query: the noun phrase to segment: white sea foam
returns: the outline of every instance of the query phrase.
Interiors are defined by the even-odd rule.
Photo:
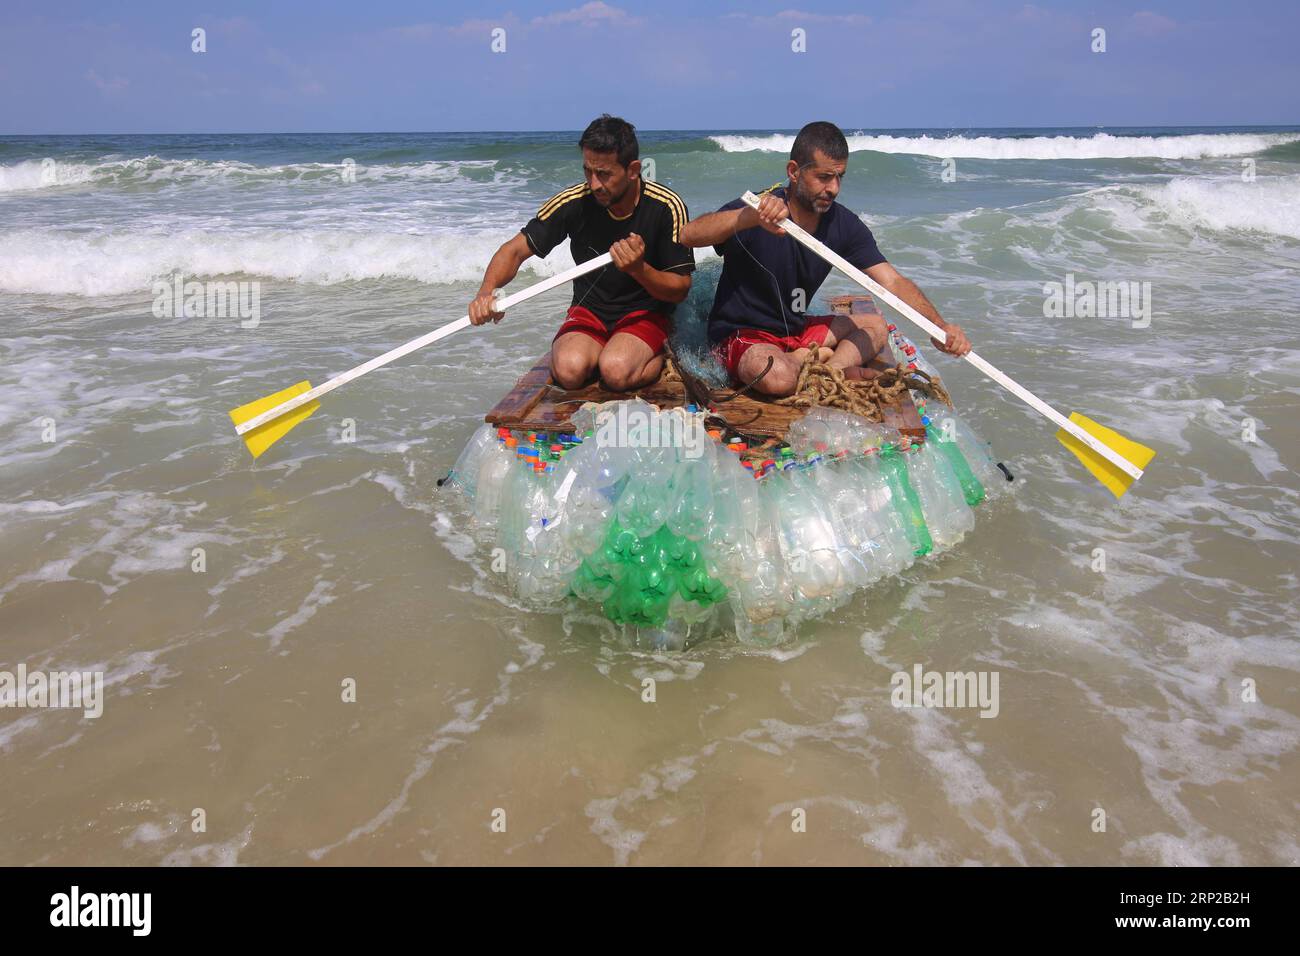
[[[176,234],[144,234],[122,231],[85,236],[45,230],[19,230],[0,234],[0,242],[8,251],[0,260],[0,292],[102,296],[136,293],[149,296],[154,279],[179,272],[188,279],[215,276],[248,275],[325,285],[350,281],[383,279],[408,280],[431,284],[476,281],[505,236],[497,232],[412,235],[336,230],[260,229],[237,233],[190,230]],[[573,266],[566,242],[544,260],[530,259],[524,268],[544,277]]]
[[[0,193],[17,192],[82,184],[90,181],[94,176],[93,167],[85,164],[49,163],[29,160],[9,165],[0,165]]]
[[[1300,134],[1202,134],[1160,137],[1142,136],[1118,136],[1106,133],[1097,133],[1088,137],[1063,136],[1045,137],[968,137],[960,135],[943,138],[924,135],[916,137],[877,136],[857,134],[848,137],[850,150],[900,154],[914,154],[948,158],[1059,160],[1137,158],[1194,159],[1250,155],[1284,143],[1300,140]],[[709,137],[727,152],[759,151],[788,153],[795,139],[790,134],[755,135],[720,135]]]
[[[1198,227],[1221,231],[1238,230],[1268,233],[1300,239],[1300,176],[1280,177],[1260,177],[1253,182],[1209,180],[1201,178],[1179,177],[1159,186],[1141,187],[1143,193],[1176,223],[1193,228]]]
[[[339,162],[260,165],[230,160],[172,159],[148,156],[88,163],[59,160],[27,160],[9,165],[0,165],[0,193],[90,185],[97,188],[130,185],[184,183],[208,180],[239,181],[343,181],[345,175],[357,182],[412,181],[447,183],[458,179],[465,170],[493,170],[497,160],[429,161],[405,164],[344,164],[341,156]]]
[[[290,615],[282,619],[266,633],[271,639],[270,648],[278,647],[286,634],[310,620],[321,608],[335,601],[337,596],[333,592],[333,583],[326,580],[319,580],[314,583],[312,590],[305,596],[297,609]]]

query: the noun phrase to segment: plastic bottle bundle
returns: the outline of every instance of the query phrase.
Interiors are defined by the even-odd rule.
[[[1005,475],[997,466],[997,461],[989,444],[962,418],[944,408],[936,408],[929,411],[930,425],[927,429],[927,442],[956,447],[974,478],[979,482],[986,497],[993,497],[1005,491],[1008,483]],[[967,495],[967,503],[974,504]]]
[[[610,515],[603,540],[581,561],[571,584],[574,595],[602,603],[602,611],[612,622],[646,630],[655,643],[674,642],[688,626],[713,618],[713,606],[727,597],[727,588],[699,544],[712,525],[714,451],[700,429],[697,442],[685,441],[683,430],[697,420],[678,410],[663,413],[641,400],[605,404],[590,414],[593,435],[583,444],[593,447],[588,456],[573,456],[565,463],[598,475],[586,486],[575,479],[569,498],[577,492],[585,524],[578,538],[585,542],[603,516]],[[695,457],[685,454],[690,448],[703,453]]]
[[[683,428],[702,424],[700,417],[679,409],[663,412],[639,399],[586,407],[573,418],[585,439],[502,432],[487,425],[478,429],[457,460],[451,482],[471,496],[480,522],[495,529],[496,544],[506,552],[508,583],[520,600],[532,606],[556,606],[572,595],[595,604],[641,646],[679,648],[693,631],[727,625],[747,644],[770,645],[783,641],[789,627],[849,600],[856,591],[902,571],[920,556],[952,546],[974,525],[972,509],[1003,476],[987,446],[964,421],[944,408],[932,411],[925,445],[916,449],[864,419],[841,410],[814,408],[789,428],[789,449],[772,453],[785,467],[755,476],[734,452],[707,440],[681,440]]]
[[[905,453],[910,479],[920,500],[926,523],[931,535],[935,551],[945,550],[956,544],[974,525],[974,514],[965,500],[960,482],[941,451],[936,450],[928,442],[918,447],[913,447]]]
[[[698,544],[675,534],[664,524],[648,537],[639,535],[616,521],[611,525],[603,546],[583,562],[573,580],[573,592],[581,598],[602,601],[602,612],[614,623],[661,629],[671,615],[687,624],[709,619],[714,605],[726,599],[729,590],[722,581],[712,576]]]

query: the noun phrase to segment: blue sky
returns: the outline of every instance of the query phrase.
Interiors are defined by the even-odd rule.
[[[1300,3],[1148,0],[1134,4],[932,0],[846,3],[811,0],[734,2],[527,0],[506,3],[322,2],[309,3],[43,2],[7,0],[0,45],[0,133],[520,130],[580,129],[601,110],[624,115],[644,129],[796,128],[815,114],[851,128],[1013,126],[1240,125],[1300,123]],[[207,52],[191,52],[191,30],[206,29]],[[1092,30],[1106,29],[1106,53],[1091,52]],[[791,31],[805,30],[807,53],[793,53]],[[505,29],[505,53],[492,53],[492,30]]]

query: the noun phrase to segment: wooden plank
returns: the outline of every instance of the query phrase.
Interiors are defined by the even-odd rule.
[[[871,296],[866,294],[838,295],[828,300],[834,314],[872,314],[883,315]]]
[[[564,431],[572,428],[571,415],[585,402],[606,402],[635,397],[631,394],[611,392],[594,384],[571,392],[548,390],[534,378],[531,384],[522,379],[512,392],[485,419],[492,424],[522,430]],[[791,424],[804,414],[805,410],[744,394],[717,408],[732,427],[751,435],[784,439]],[[924,441],[925,431],[910,395],[905,395],[899,404],[883,410],[884,426]],[[639,391],[636,396],[661,408],[678,407],[684,402],[684,393],[679,382],[661,382]],[[878,360],[878,368],[893,367],[882,360]],[[525,378],[533,376],[536,366]]]
[[[497,403],[485,416],[485,421],[498,426],[509,426],[521,420],[529,413],[542,397],[550,380],[549,352],[546,352],[518,381],[512,390]]]

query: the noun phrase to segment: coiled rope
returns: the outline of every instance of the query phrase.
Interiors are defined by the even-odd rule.
[[[939,379],[917,369],[910,369],[903,362],[868,379],[848,379],[842,369],[818,361],[811,353],[801,366],[795,392],[790,396],[773,400],[774,404],[804,408],[818,406],[845,410],[873,422],[882,422],[884,408],[897,405],[908,391],[915,390],[952,407],[951,398]],[[661,381],[669,382],[680,381],[687,387],[687,400],[695,400],[705,394],[711,396],[713,390],[692,375],[682,373],[681,368],[669,358]],[[726,401],[732,396],[713,401]]]

